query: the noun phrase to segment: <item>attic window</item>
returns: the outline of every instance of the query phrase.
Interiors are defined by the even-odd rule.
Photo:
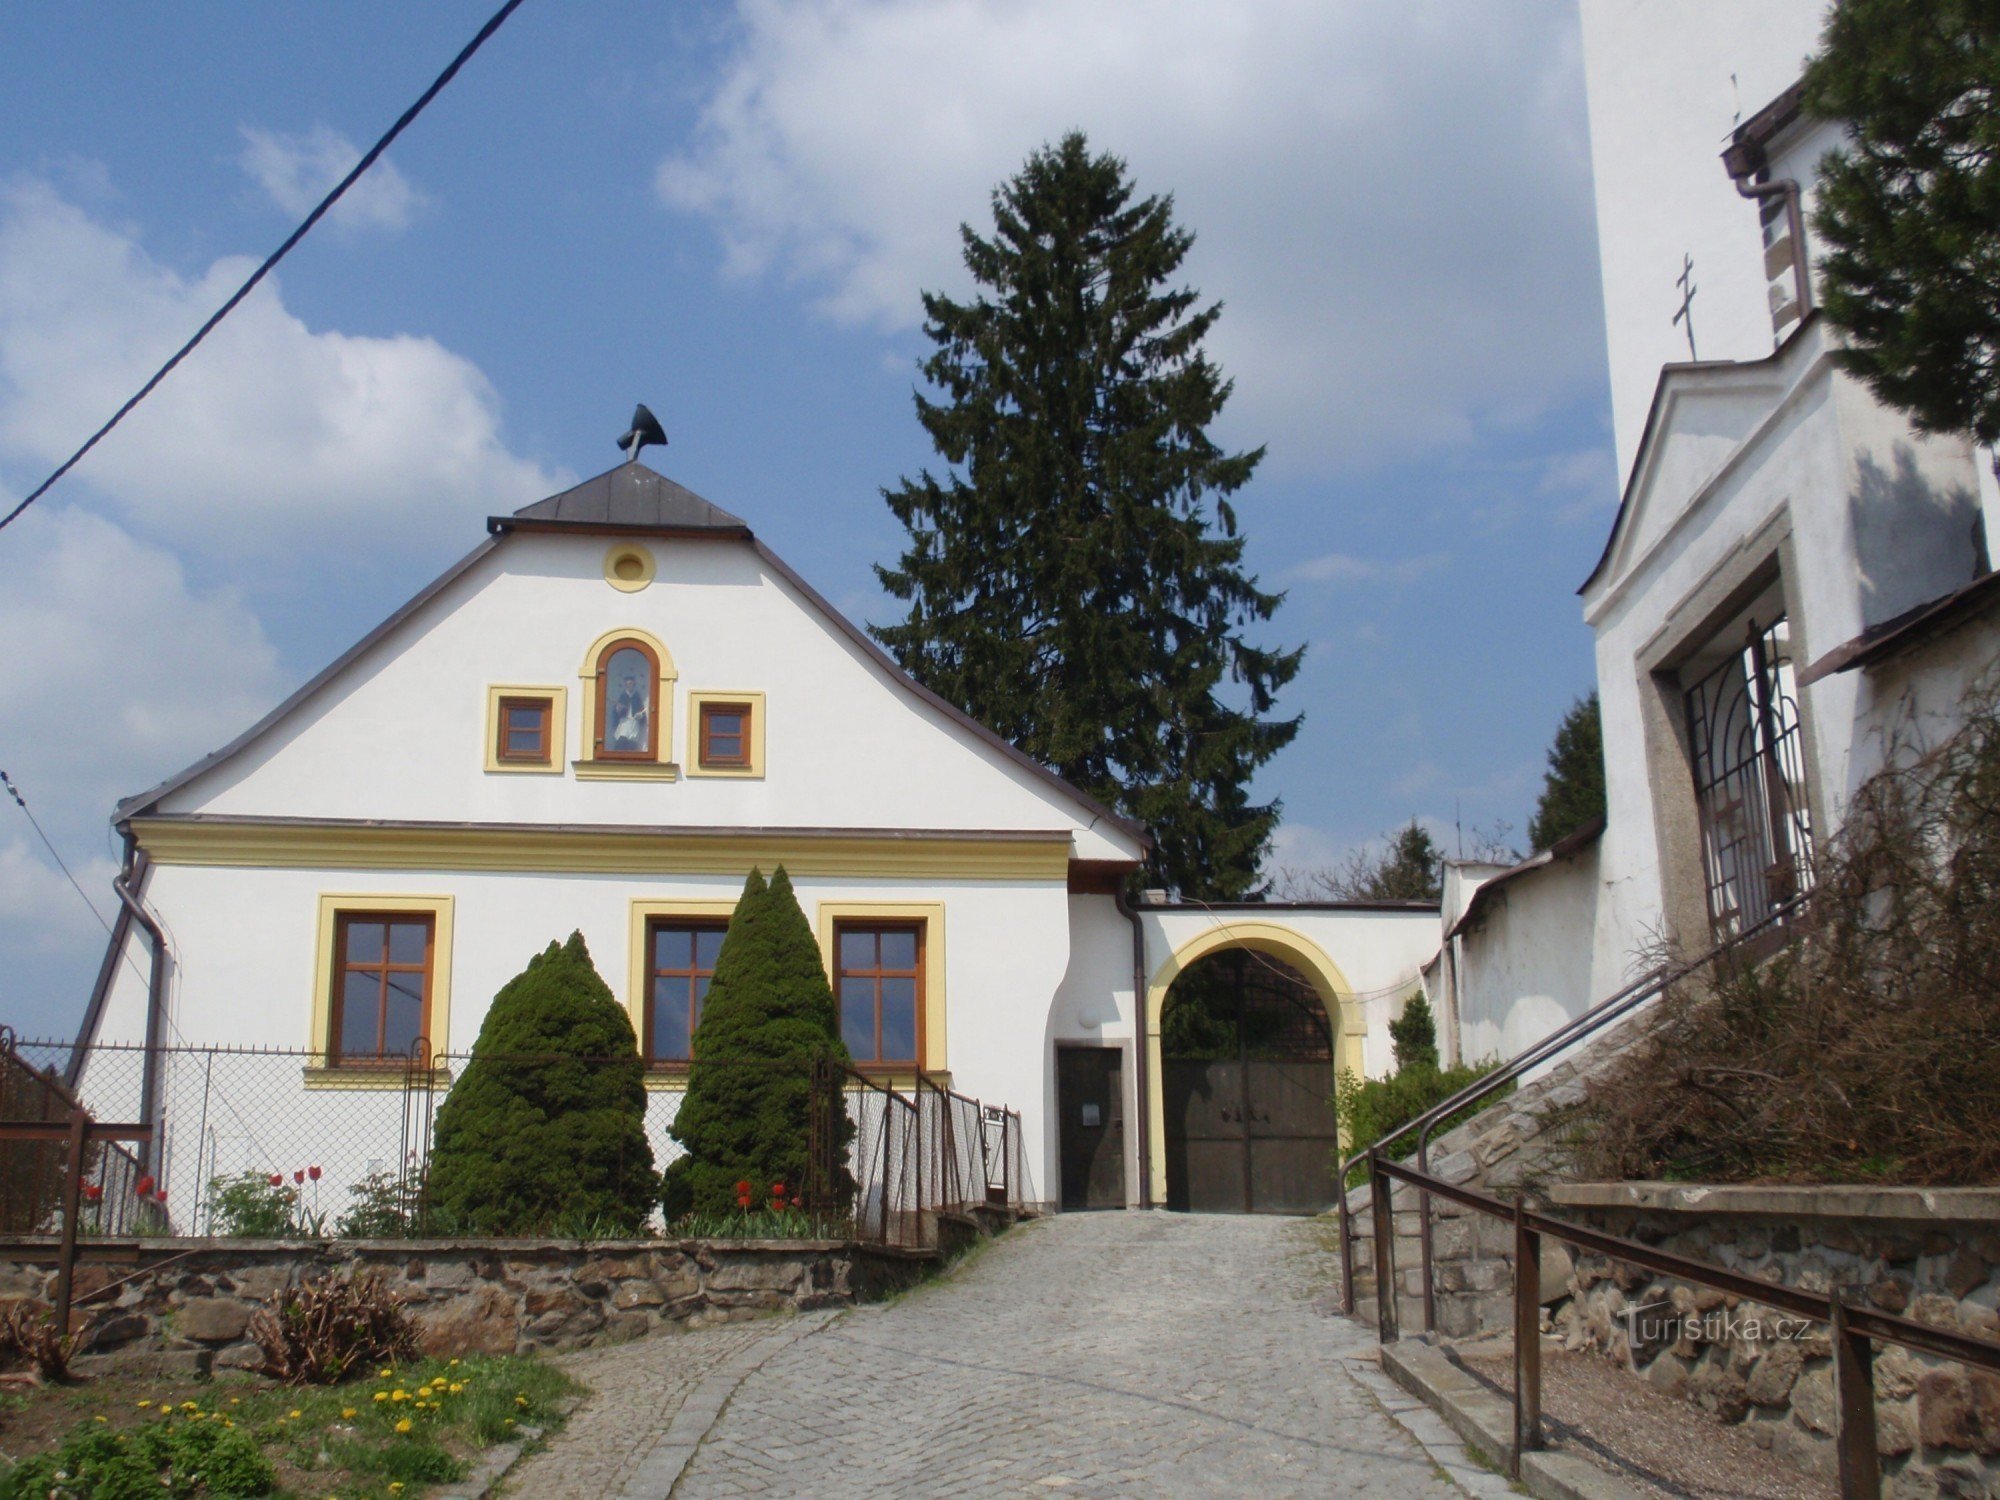
[[[488,685],[485,739],[485,769],[490,773],[558,773],[563,769],[566,693],[562,687],[496,684]]]
[[[635,543],[622,543],[612,547],[607,553],[604,562],[604,578],[612,587],[622,592],[637,592],[647,587],[653,579],[655,572],[654,558],[648,549]]]

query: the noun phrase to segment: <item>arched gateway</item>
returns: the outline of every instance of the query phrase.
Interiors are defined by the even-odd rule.
[[[1333,1203],[1332,1155],[1338,1144],[1332,1096],[1337,1069],[1353,1062],[1339,1018],[1345,984],[1322,953],[1290,932],[1244,932],[1240,926],[1190,942],[1162,970],[1153,987],[1151,1036],[1157,1067],[1156,1187],[1167,1208],[1202,1212],[1307,1213],[1322,1211]]]

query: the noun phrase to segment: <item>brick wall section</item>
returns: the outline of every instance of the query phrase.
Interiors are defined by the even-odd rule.
[[[643,1240],[594,1243],[470,1240],[289,1242],[156,1239],[124,1247],[94,1246],[124,1258],[87,1260],[75,1272],[79,1321],[91,1328],[78,1371],[120,1368],[204,1373],[212,1368],[255,1368],[261,1356],[245,1332],[257,1307],[286,1287],[325,1273],[376,1275],[406,1301],[427,1353],[507,1353],[574,1348],[635,1337],[671,1324],[701,1325],[788,1308],[804,1310],[865,1300],[919,1279],[940,1263],[937,1253],[898,1251],[835,1241]],[[55,1278],[53,1249],[16,1247],[0,1264],[0,1300],[51,1301]],[[976,1238],[986,1226],[971,1219],[949,1225],[947,1239]]]
[[[2000,1339],[2000,1189],[1755,1188],[1622,1183],[1551,1188],[1552,1211],[1682,1255],[1993,1340]],[[1744,1424],[1753,1440],[1803,1471],[1831,1479],[1836,1475],[1834,1384],[1827,1332],[1708,1289],[1675,1283],[1600,1256],[1580,1255],[1554,1323],[1569,1349],[1592,1349],[1728,1423]],[[1878,1440],[1891,1495],[2000,1495],[2000,1377],[1884,1346],[1875,1358]]]

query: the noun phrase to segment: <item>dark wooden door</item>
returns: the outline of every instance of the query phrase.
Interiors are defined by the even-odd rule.
[[[1126,1205],[1122,1070],[1122,1049],[1102,1047],[1064,1047],[1057,1049],[1061,1205],[1064,1210],[1122,1208]]]
[[[1332,1156],[1337,1146],[1331,1029],[1323,1007],[1305,980],[1276,961],[1225,951],[1178,999],[1193,1006],[1194,1014],[1169,1019],[1162,1046],[1184,1049],[1163,1057],[1164,1126],[1167,1138],[1167,1206],[1174,1210],[1233,1213],[1317,1213],[1334,1204]]]

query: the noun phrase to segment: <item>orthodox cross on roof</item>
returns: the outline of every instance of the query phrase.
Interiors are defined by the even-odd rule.
[[[1684,253],[1684,267],[1675,284],[1682,289],[1681,304],[1671,320],[1675,324],[1685,323],[1691,360],[1698,360],[1692,317],[1692,303],[1698,287],[1692,282],[1692,255]]]

